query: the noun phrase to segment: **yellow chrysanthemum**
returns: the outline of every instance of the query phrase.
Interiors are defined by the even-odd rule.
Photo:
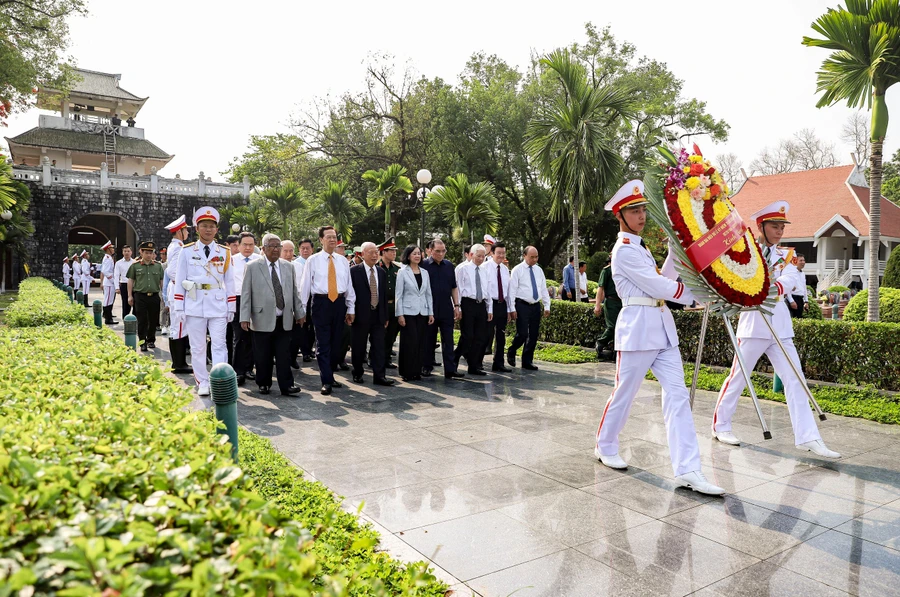
[[[685,182],[685,186],[689,192],[699,187],[701,183],[700,182],[699,178],[695,177],[690,177]]]
[[[696,155],[690,155],[689,159],[691,163],[701,163],[703,160],[702,156]]]
[[[685,167],[684,166],[683,171],[685,174],[689,174],[690,173],[690,169],[689,167]]]

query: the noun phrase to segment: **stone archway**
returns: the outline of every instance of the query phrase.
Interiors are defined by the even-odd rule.
[[[68,242],[70,253],[73,247],[87,245],[93,261],[103,257],[98,248],[108,240],[113,242],[116,247],[116,258],[121,257],[122,246],[129,245],[134,249],[138,239],[137,232],[134,226],[126,218],[119,214],[101,211],[86,214],[79,218],[68,230]]]

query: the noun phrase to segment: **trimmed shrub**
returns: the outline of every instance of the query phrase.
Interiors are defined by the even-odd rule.
[[[821,320],[825,318],[824,317],[821,307],[817,301],[813,299],[808,302],[809,307],[803,314],[803,319]],[[814,297],[814,294],[809,296]]]
[[[839,285],[835,285],[828,288],[828,292],[839,293],[847,292],[850,290],[847,286]]]
[[[602,270],[609,261],[610,252],[602,251],[598,251],[592,255],[587,261],[587,273],[589,280],[598,280]]]
[[[900,244],[892,250],[887,262],[883,279],[880,287],[896,288],[900,288]]]
[[[883,323],[900,323],[900,289],[892,288],[879,288],[879,309],[880,321]],[[851,299],[844,310],[843,319],[846,321],[866,321],[867,312],[868,290],[862,290]]]
[[[86,322],[86,311],[84,307],[71,302],[65,294],[54,286],[50,281],[43,278],[28,278],[20,283],[18,299],[5,311],[5,324],[11,327],[31,327],[44,325],[67,324]]]

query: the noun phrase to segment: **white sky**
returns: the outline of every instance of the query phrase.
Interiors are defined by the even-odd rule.
[[[121,87],[149,99],[137,119],[148,139],[175,156],[162,175],[195,178],[199,170],[219,181],[230,160],[244,152],[251,134],[286,132],[288,119],[297,106],[315,97],[361,89],[368,54],[386,52],[395,55],[400,68],[408,60],[419,73],[455,83],[469,56],[476,51],[496,54],[512,65],[526,66],[532,51],[543,52],[584,39],[583,26],[589,20],[600,28],[609,23],[616,38],[633,42],[640,53],[665,62],[685,83],[684,94],[708,102],[708,112],[732,125],[729,142],[713,148],[708,140],[699,144],[707,156],[734,151],[746,164],[765,146],[808,126],[815,129],[820,137],[836,143],[839,161],[849,164],[851,148],[839,142],[840,129],[851,111],[844,106],[816,109],[815,72],[828,51],[802,47],[801,36],[811,34],[810,23],[838,0],[764,0],[680,5],[656,0],[622,2],[571,0],[561,4],[480,0],[391,5],[335,0],[325,2],[257,0],[251,3],[158,0],[151,3],[90,0],[91,16],[72,21],[72,54],[81,68],[122,74]],[[897,149],[900,127],[900,88],[887,92],[892,116],[885,159]],[[12,118],[2,136],[14,136],[37,125],[37,110]],[[453,173],[434,173],[438,179]]]

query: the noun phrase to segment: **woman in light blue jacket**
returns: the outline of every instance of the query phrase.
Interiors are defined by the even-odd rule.
[[[402,254],[401,261],[405,266],[398,272],[395,287],[395,313],[401,326],[398,362],[399,372],[404,381],[422,380],[423,357],[426,353],[426,326],[434,323],[432,294],[428,272],[420,267],[422,256],[420,248],[415,245],[408,245]]]

